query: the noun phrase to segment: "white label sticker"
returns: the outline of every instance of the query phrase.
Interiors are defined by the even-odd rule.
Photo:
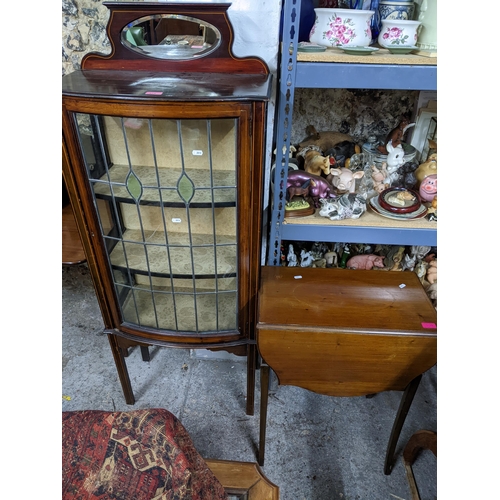
[[[181,219],[179,218],[172,218],[172,222],[175,223],[181,223]]]
[[[201,156],[203,155],[203,151],[201,150],[192,150],[192,155],[197,156]]]

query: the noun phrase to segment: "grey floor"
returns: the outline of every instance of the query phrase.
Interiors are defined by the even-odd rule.
[[[117,411],[146,408],[166,408],[180,419],[201,455],[207,458],[255,462],[258,442],[260,387],[258,374],[257,382],[255,416],[245,414],[246,366],[244,359],[231,356],[215,358],[204,350],[195,352],[183,349],[151,348],[151,362],[143,362],[138,347],[130,355],[127,364],[137,402],[132,407],[125,403],[107,339],[102,332],[103,324],[87,266],[62,267],[62,411],[91,409]],[[401,396],[399,392],[380,393],[373,397],[336,398],[316,394],[296,387],[284,386],[275,387],[269,401],[266,454],[263,470],[267,477],[279,487],[281,500],[353,500],[412,499],[402,460],[403,447],[414,432],[423,429],[437,431],[437,376],[435,367],[424,374],[405,424],[396,451],[396,462],[391,475],[384,475],[383,468],[386,447]],[[430,451],[424,451],[417,459],[413,467],[422,500],[437,499],[437,460]]]

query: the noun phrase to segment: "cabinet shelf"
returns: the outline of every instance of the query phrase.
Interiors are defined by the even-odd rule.
[[[185,207],[187,202],[191,208],[232,207],[236,206],[236,182],[234,170],[226,170],[190,169],[185,176],[180,168],[156,168],[152,166],[133,166],[133,173],[142,185],[142,193],[139,200],[139,204],[156,206]],[[127,179],[130,173],[129,165],[113,165],[108,171],[98,179],[91,180],[96,197],[107,200],[114,199],[119,202],[136,204],[136,200],[131,195],[127,187]],[[190,185],[188,191],[192,189],[192,193],[177,187],[181,176],[185,178]]]
[[[197,289],[196,294],[189,288],[175,287],[175,294],[170,287],[153,286],[152,289],[130,288],[124,286],[123,290],[126,294],[122,304],[123,317],[125,321],[139,326],[171,331],[199,332],[209,336],[213,332],[234,331],[236,323],[237,293],[236,289],[224,291],[220,289],[207,291]],[[233,279],[233,287],[237,286]]]
[[[199,279],[235,276],[237,265],[237,248],[235,237],[218,234],[214,238],[213,234],[190,234],[175,233],[166,235],[163,231],[154,231],[126,230],[123,235],[122,244],[118,239],[110,255],[110,260],[113,267],[124,270],[129,269],[133,273],[165,278],[169,277],[191,279],[195,276]]]

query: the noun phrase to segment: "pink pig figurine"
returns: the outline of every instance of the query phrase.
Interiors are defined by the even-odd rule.
[[[373,267],[382,268],[384,267],[384,257],[372,254],[361,254],[350,258],[346,263],[346,267],[352,269],[371,270]]]
[[[431,202],[437,194],[437,174],[433,174],[428,176],[423,179],[420,185],[419,192],[421,198],[425,201]]]

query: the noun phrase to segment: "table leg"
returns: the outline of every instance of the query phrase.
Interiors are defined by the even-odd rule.
[[[257,358],[257,348],[255,344],[249,344],[247,347],[247,394],[246,411],[247,415],[254,415],[255,389],[256,368]]]
[[[261,394],[260,417],[260,433],[259,440],[258,459],[258,463],[261,467],[264,465],[265,443],[267,419],[267,412],[269,389],[269,367],[267,364],[263,363],[260,370],[261,376]]]
[[[384,467],[384,472],[387,476],[391,473],[394,462],[394,453],[402,428],[420,382],[422,375],[419,375],[408,384],[404,391],[393,426],[389,440],[386,455]]]

